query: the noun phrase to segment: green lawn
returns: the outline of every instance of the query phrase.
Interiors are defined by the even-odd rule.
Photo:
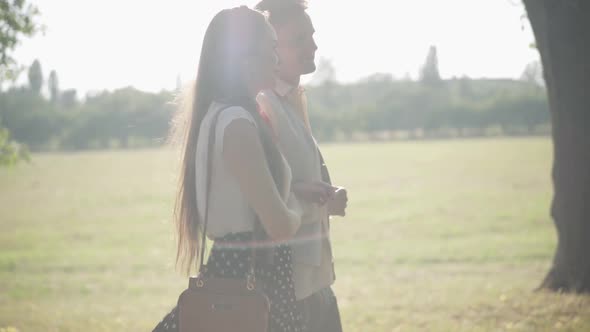
[[[554,227],[548,215],[551,192],[550,172],[552,153],[550,140],[540,139],[499,139],[326,145],[323,150],[335,181],[349,189],[349,216],[332,222],[337,278],[335,286],[346,331],[590,331],[590,297],[534,292],[549,266],[556,242]],[[174,304],[187,282],[174,268],[175,243],[171,216],[177,170],[177,156],[169,150],[140,150],[33,155],[33,163],[0,170],[0,331],[149,331]]]

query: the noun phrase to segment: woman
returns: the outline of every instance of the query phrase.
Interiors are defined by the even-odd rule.
[[[255,98],[259,91],[274,86],[277,67],[276,38],[274,31],[261,13],[244,7],[222,10],[214,17],[207,30],[204,38],[190,117],[185,123],[187,127],[175,216],[178,234],[178,250],[177,261],[188,274],[199,256],[199,238],[207,210],[207,236],[215,241],[207,263],[206,274],[213,277],[244,278],[248,271],[251,253],[245,244],[253,240],[253,234],[258,221],[271,242],[280,243],[292,237],[299,228],[301,220],[298,203],[290,189],[291,175],[290,169],[275,143],[271,131],[258,110]],[[275,247],[272,263],[258,264],[257,280],[261,282],[271,301],[270,331],[302,331],[301,315],[297,310],[291,276],[291,251],[289,246],[282,244]],[[153,331],[177,331],[176,307]],[[208,157],[210,131],[214,131],[212,155]],[[240,246],[222,246],[227,243],[245,243]],[[208,158],[212,158],[211,170],[207,170]],[[210,176],[210,193],[206,188]]]
[[[315,30],[307,11],[306,0],[262,0],[255,8],[267,13],[278,37],[277,51],[280,63],[277,83],[274,88],[264,90],[258,97],[259,102],[268,115],[275,131],[280,148],[289,164],[292,171],[293,189],[301,200],[303,214],[301,227],[295,236],[292,247],[293,257],[293,275],[295,294],[303,312],[304,322],[310,332],[341,332],[342,328],[337,301],[331,286],[335,280],[330,233],[329,216],[334,215],[342,216],[346,215],[347,199],[347,192],[345,188],[331,186],[330,178],[311,130],[304,91],[300,86],[301,75],[312,73],[317,69],[314,62],[317,46],[314,39]],[[327,202],[320,196],[308,195],[310,186],[320,189],[325,188],[329,194]]]

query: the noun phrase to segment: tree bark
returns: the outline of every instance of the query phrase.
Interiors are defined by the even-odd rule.
[[[551,215],[557,230],[558,244],[551,268],[540,287],[557,291],[572,292],[590,292],[590,0],[523,0],[535,35],[542,61],[552,119],[554,158],[552,174],[554,193],[551,209]]]

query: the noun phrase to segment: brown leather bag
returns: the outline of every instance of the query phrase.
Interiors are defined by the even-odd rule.
[[[247,280],[215,278],[208,279],[199,277],[192,277],[189,282],[189,287],[180,296],[178,302],[179,332],[266,332],[270,311],[270,303],[268,297],[255,287],[255,283]]]
[[[199,275],[190,278],[188,287],[180,296],[178,300],[178,323],[180,332],[267,332],[270,311],[270,302],[268,298],[261,290],[255,279],[256,251],[254,244],[252,248],[252,258],[248,276],[244,279],[214,278],[207,278],[203,273],[206,269],[204,262],[204,257],[208,212],[208,207],[206,207],[204,224],[202,232]],[[208,155],[207,206],[211,187],[211,169],[213,157],[212,150],[215,136],[214,132],[219,114],[225,109],[220,109],[211,123],[208,147]]]

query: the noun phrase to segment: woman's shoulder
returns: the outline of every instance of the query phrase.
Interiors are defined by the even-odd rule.
[[[248,121],[255,126],[257,126],[254,118],[251,113],[247,109],[242,106],[237,105],[233,105],[220,102],[213,102],[210,107],[208,112],[211,116],[215,116],[217,114],[218,118],[216,128],[219,130],[224,129],[232,122],[239,119],[244,119]]]

